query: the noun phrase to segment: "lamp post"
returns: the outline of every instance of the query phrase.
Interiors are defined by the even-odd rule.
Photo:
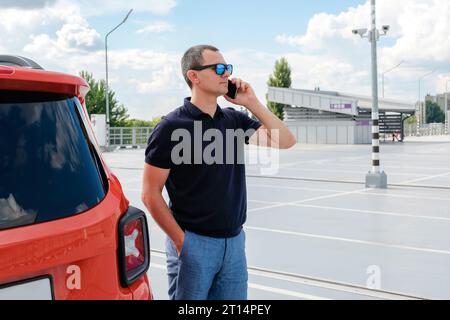
[[[119,24],[106,34],[105,39],[105,48],[106,80],[105,88],[106,110],[106,145],[108,148],[110,143],[109,138],[110,114],[109,107],[109,94],[108,89],[109,91],[108,82],[108,47],[107,43],[108,39],[108,36],[117,29],[123,24],[124,24],[130,15],[132,13],[133,9],[131,9],[121,23]]]
[[[380,162],[379,153],[380,149],[379,144],[379,118],[378,95],[378,79],[377,56],[377,42],[380,36],[386,35],[389,29],[387,25],[382,26],[382,34],[376,28],[376,9],[375,0],[371,0],[371,30],[363,29],[358,29],[352,30],[353,34],[357,34],[361,36],[361,38],[367,38],[371,44],[372,83],[372,168],[370,172],[366,174],[366,180],[365,178],[366,187],[371,188],[387,188],[387,176],[385,172],[380,172]]]
[[[385,74],[386,74],[392,71],[401,65],[404,61],[403,60],[395,66],[388,70],[382,73],[382,95],[383,99],[385,97],[384,94],[384,80]]]
[[[417,133],[415,134],[418,136],[420,136],[420,122],[425,120],[427,119],[420,119],[422,118],[421,98],[421,81],[426,77],[432,74],[436,71],[436,68],[431,71],[432,72],[427,73],[420,77],[419,76],[418,83],[419,92],[418,101],[418,106],[416,114]],[[426,117],[426,107],[424,106],[425,111],[424,113],[424,117]]]
[[[448,134],[449,132],[449,113],[450,111],[448,109],[448,84],[450,81],[450,79],[447,79],[446,81],[444,98],[445,102],[444,103],[445,121],[445,134]]]

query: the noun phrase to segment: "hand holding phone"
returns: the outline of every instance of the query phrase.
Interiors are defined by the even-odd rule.
[[[232,99],[235,99],[237,95],[237,88],[235,84],[233,84],[231,80],[228,80],[228,91],[226,95]]]

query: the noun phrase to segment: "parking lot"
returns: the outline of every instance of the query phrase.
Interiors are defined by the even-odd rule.
[[[370,169],[371,157],[369,145],[297,145],[293,149],[280,151],[276,173],[267,174],[260,165],[247,165],[248,217],[245,226],[249,272],[249,299],[368,299],[417,298],[450,299],[450,145],[450,136],[439,137],[409,138],[403,143],[385,143],[381,145],[381,168],[387,173],[389,188],[385,190],[377,189],[366,189],[364,185],[365,175]],[[120,150],[104,154],[107,163],[120,180],[131,205],[145,209],[140,199],[144,158],[144,149]],[[152,256],[149,276],[156,299],[168,299],[164,246],[165,236],[149,215]],[[368,291],[367,286],[377,289]]]

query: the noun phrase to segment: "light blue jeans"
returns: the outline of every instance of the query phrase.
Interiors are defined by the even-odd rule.
[[[184,243],[179,258],[172,239],[167,237],[166,244],[167,268],[168,274],[169,288],[168,292],[170,300],[247,300],[248,276],[245,249],[245,234],[243,229],[240,234],[232,238],[214,238],[201,235],[186,231]]]

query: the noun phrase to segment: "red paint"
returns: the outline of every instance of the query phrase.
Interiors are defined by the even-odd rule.
[[[127,288],[122,288],[119,281],[117,249],[118,245],[118,222],[129,206],[129,201],[125,198],[120,182],[102,160],[109,182],[109,189],[105,198],[96,206],[81,214],[68,218],[6,230],[0,230],[0,285],[50,274],[53,280],[55,299],[153,299],[147,275],[143,276]],[[81,78],[60,73],[18,67],[0,66],[0,90],[37,91],[59,93],[78,97],[87,114],[84,98],[89,89],[88,84]],[[79,289],[70,284],[74,276],[73,271],[79,269]]]

